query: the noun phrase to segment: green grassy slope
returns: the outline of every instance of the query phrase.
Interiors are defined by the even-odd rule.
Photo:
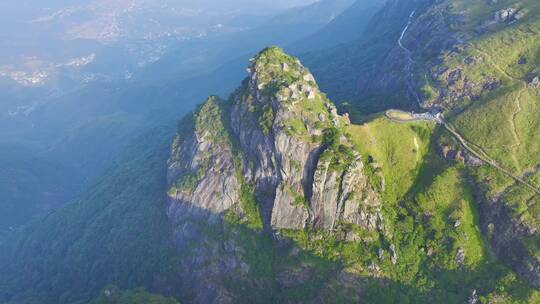
[[[384,195],[387,201],[394,203],[401,199],[408,192],[429,149],[430,141],[430,137],[435,127],[434,124],[424,123],[408,123],[402,124],[390,122],[385,116],[375,118],[370,122],[360,125],[351,125],[347,130],[351,135],[357,148],[365,154],[370,156],[377,162],[376,166],[380,168],[385,180],[385,186]]]
[[[218,230],[203,222],[198,226],[211,241],[235,241],[239,246],[239,254],[249,267],[245,278],[224,284],[239,302],[307,302],[315,300],[331,302],[402,303],[463,303],[477,293],[480,303],[540,303],[540,292],[521,280],[495,256],[480,228],[479,190],[485,190],[488,196],[502,198],[511,208],[515,218],[532,225],[539,225],[540,200],[489,166],[470,168],[442,159],[437,153],[439,143],[449,141],[447,132],[427,122],[395,123],[380,115],[374,115],[361,124],[353,124],[342,130],[370,166],[366,170],[371,180],[385,180],[381,192],[385,225],[383,231],[368,231],[358,227],[350,227],[359,238],[344,241],[344,231],[321,231],[309,229],[297,231],[279,231],[280,238],[275,240],[259,231],[260,224],[245,223],[229,215]],[[163,208],[165,169],[169,136],[167,132],[159,132],[141,140],[112,171],[78,202],[29,227],[26,231],[0,239],[0,302],[10,300],[14,303],[78,303],[94,297],[106,284],[113,283],[125,289],[143,286],[150,290],[169,291],[175,286],[179,258],[186,257],[169,246],[170,237]],[[442,64],[450,69],[461,68],[464,76],[473,81],[480,81],[487,75],[501,80],[501,86],[472,100],[463,99],[457,106],[459,111],[448,111],[451,122],[466,138],[507,168],[540,186],[538,122],[539,90],[527,85],[527,78],[538,71],[538,4],[534,1],[499,1],[496,6],[488,6],[485,1],[459,0],[447,8],[452,12],[468,11],[471,17],[454,30],[470,37],[470,45],[461,52],[443,58]],[[338,73],[372,68],[374,54],[386,48],[402,22],[402,17],[387,31],[380,45],[366,45],[365,60],[357,65],[328,66],[328,81]],[[491,27],[481,34],[473,34],[483,20],[492,19],[493,11],[518,2],[527,7],[527,16],[519,22]],[[530,256],[539,256],[539,239],[535,236],[523,240]],[[300,101],[297,105],[306,117],[321,110],[320,103],[311,108]],[[289,125],[296,135],[302,136],[302,123],[292,121]],[[483,61],[472,66],[465,63],[468,57],[482,57]],[[189,291],[178,290],[175,297],[190,299]],[[387,101],[370,108],[384,107],[396,101]],[[216,126],[216,121],[201,121],[203,125]],[[353,82],[348,79],[343,88],[350,88]],[[412,6],[406,3],[403,18]],[[396,257],[395,263],[390,259],[394,250]],[[278,284],[289,280],[285,287]]]
[[[540,166],[540,88],[529,84],[532,78],[539,73],[540,55],[540,4],[536,1],[500,1],[493,5],[489,5],[484,1],[455,1],[452,11],[467,11],[469,21],[457,29],[459,33],[468,33],[470,39],[466,48],[462,51],[444,58],[443,66],[451,70],[459,69],[466,80],[477,84],[487,77],[493,77],[500,83],[495,90],[484,90],[477,100],[466,99],[457,104],[461,110],[450,120],[462,134],[464,138],[475,145],[505,168],[517,175],[529,180],[540,188],[540,184],[534,178]],[[511,180],[499,177],[499,174],[488,168],[476,172],[479,181],[487,185],[487,192],[490,197],[503,197],[513,207],[516,214],[527,215],[521,217],[528,223],[538,227],[540,213],[527,211],[538,207],[531,191],[516,191]],[[510,7],[520,8],[524,13],[524,17],[514,23],[493,23],[493,16],[496,11]],[[474,64],[466,64],[468,58],[476,58]],[[474,35],[474,30],[480,27],[482,31]]]
[[[377,168],[371,177],[382,175],[386,181],[383,195],[386,226],[384,233],[371,232],[355,227],[359,240],[345,241],[339,237],[340,232],[308,231],[279,231],[283,238],[277,241],[228,216],[223,227],[217,230],[203,222],[198,224],[205,235],[217,242],[230,240],[240,245],[242,258],[249,267],[248,276],[225,285],[240,303],[250,301],[259,303],[323,299],[327,301],[381,303],[412,303],[442,301],[446,303],[463,303],[475,289],[483,302],[503,299],[505,303],[536,303],[540,298],[539,293],[515,277],[513,273],[494,259],[479,230],[477,209],[466,172],[460,165],[448,165],[434,153],[433,136],[439,136],[434,126],[427,123],[395,123],[377,116],[361,125],[351,125],[345,131],[367,161]],[[133,146],[118,165],[78,202],[29,227],[25,232],[11,236],[0,245],[0,300],[15,303],[82,303],[96,296],[109,282],[128,290],[141,285],[151,290],[172,292],[180,299],[191,299],[188,290],[174,289],[179,262],[189,252],[178,252],[169,246],[170,235],[162,204],[165,193],[165,165],[168,152],[169,132],[156,132]],[[301,283],[284,286],[277,285],[278,280],[307,272],[310,276]],[[398,255],[394,265],[389,256],[392,246]],[[136,293],[124,295],[129,297],[155,297]],[[459,252],[463,252],[463,261],[458,261]]]
[[[346,273],[363,278],[365,291],[360,298],[367,303],[424,303],[428,302],[461,303],[467,300],[475,289],[482,303],[497,300],[506,303],[534,303],[540,300],[540,293],[517,278],[513,272],[496,260],[480,230],[478,208],[472,193],[473,181],[461,164],[449,164],[435,153],[437,140],[441,133],[430,123],[393,123],[383,116],[375,116],[363,124],[349,126],[347,132],[356,146],[376,169],[374,175],[382,175],[386,182],[383,190],[384,216],[387,222],[387,231],[382,234],[360,230],[355,230],[360,237],[359,241],[344,241],[339,238],[340,233],[308,230],[302,232],[288,231],[281,232],[293,240],[298,246],[318,257],[338,263]],[[351,292],[344,289],[333,294],[349,301],[354,298]],[[395,266],[390,259],[390,246],[395,246],[398,258]],[[463,252],[463,261],[458,261],[459,252]]]

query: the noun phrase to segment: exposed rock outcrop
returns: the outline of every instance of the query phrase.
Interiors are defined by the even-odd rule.
[[[315,175],[313,186],[313,195],[310,202],[312,208],[315,228],[334,229],[339,221],[352,224],[373,230],[382,229],[381,204],[379,196],[369,184],[364,172],[364,165],[359,154],[353,150],[338,151],[329,148],[321,157]],[[327,202],[336,202],[330,204]]]
[[[532,75],[528,75],[527,80],[526,80],[529,87],[534,88],[539,88],[540,86],[540,75],[538,74],[530,74]]]
[[[220,216],[230,209],[240,215],[240,183],[235,172],[232,149],[222,119],[222,112],[219,99],[211,96],[193,116],[185,119],[179,124],[178,133],[173,142],[171,156],[168,162],[168,182],[169,186],[167,214],[173,227],[174,242],[179,251],[186,257],[181,260],[181,270],[192,275],[184,277],[181,283],[183,290],[195,290],[192,301],[196,303],[233,303],[233,295],[224,286],[223,282],[232,277],[239,279],[246,274],[249,269],[241,257],[240,247],[232,240],[217,238],[207,232],[209,230],[223,231]]]
[[[494,20],[497,22],[514,22],[521,19],[526,15],[525,11],[515,7],[509,7],[509,8],[498,10],[494,15]]]
[[[344,224],[373,231],[383,229],[382,205],[376,185],[369,179],[362,157],[342,133],[343,126],[349,123],[348,118],[339,115],[336,108],[320,91],[311,73],[296,59],[285,54],[279,48],[268,48],[254,58],[249,69],[249,76],[227,103],[215,97],[209,98],[191,118],[182,122],[173,144],[168,166],[168,215],[172,224],[175,245],[187,256],[181,260],[185,272],[194,274],[183,282],[185,288],[195,290],[194,303],[210,302],[229,303],[234,301],[234,297],[225,286],[224,281],[242,281],[253,266],[246,262],[243,247],[237,243],[239,230],[225,223],[224,219],[232,217],[264,229],[259,232],[287,229],[301,230],[305,228],[331,231]],[[275,277],[280,285],[291,288],[311,277],[312,267],[301,267],[292,269],[285,269]],[[256,279],[245,284],[259,284]],[[352,242],[356,238],[346,237]]]
[[[526,246],[526,240],[534,241],[540,239],[540,231],[537,229],[528,225],[514,216],[511,210],[501,199],[491,200],[483,199],[483,195],[479,193],[478,198],[481,202],[480,206],[481,216],[481,225],[494,251],[498,258],[515,270],[517,274],[536,288],[540,288],[540,260],[536,257],[530,254]]]
[[[187,129],[181,130],[174,141],[171,157],[168,166],[168,183],[170,188],[168,194],[171,200],[168,212],[171,217],[176,219],[180,203],[194,207],[194,210],[206,210],[213,214],[219,214],[230,208],[239,201],[239,182],[235,174],[232,152],[221,119],[221,111],[216,97],[210,97],[202,106],[194,117],[194,125],[183,124],[182,127]]]
[[[331,128],[338,128],[348,120],[337,114],[335,106],[320,92],[311,74],[295,59],[284,54],[279,49],[270,48],[260,53],[254,60],[250,68],[250,77],[236,93],[231,116],[232,129],[239,140],[240,147],[244,154],[244,173],[246,180],[255,185],[255,194],[261,204],[263,218],[268,227],[275,229],[301,229],[307,226],[313,226],[317,228],[332,229],[339,220],[346,219],[352,223],[375,229],[380,226],[381,217],[376,208],[368,212],[366,204],[380,206],[380,201],[374,191],[368,192],[369,185],[363,173],[363,163],[358,153],[352,159],[341,159],[348,165],[338,170],[329,170],[332,160],[320,156],[333,154],[331,150],[322,140],[324,131]],[[360,194],[353,201],[354,193]],[[342,145],[351,146],[345,141]],[[369,195],[363,194],[364,189]]]
[[[438,147],[438,152],[440,156],[447,160],[459,162],[472,167],[477,167],[483,164],[482,160],[479,159],[469,153],[465,150],[460,149],[456,149],[452,147],[447,145],[442,146]]]

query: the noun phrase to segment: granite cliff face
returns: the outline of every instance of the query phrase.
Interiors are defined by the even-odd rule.
[[[369,167],[342,132],[349,118],[338,115],[336,107],[321,93],[311,73],[296,59],[285,54],[279,48],[267,48],[252,60],[248,77],[227,102],[214,97],[209,98],[190,119],[183,120],[173,144],[168,166],[168,216],[172,224],[176,247],[188,252],[182,262],[185,272],[194,273],[182,284],[196,292],[193,301],[202,303],[206,301],[231,302],[234,298],[224,286],[227,280],[242,281],[244,285],[266,283],[253,280],[245,283],[252,267],[246,260],[243,247],[238,243],[239,228],[229,225],[231,221],[246,224],[262,235],[272,231],[314,229],[324,231],[333,231],[345,225],[351,230],[357,227],[380,233],[384,229],[381,202],[377,189],[378,185],[370,180],[367,171]],[[276,278],[279,284],[286,284],[291,276],[302,275],[309,279],[311,270],[303,268],[285,268]],[[355,239],[354,231],[346,231],[345,239]]]
[[[250,275],[256,267],[250,263],[244,242],[238,242],[239,230],[226,223],[230,222],[246,224],[262,235],[270,236],[278,248],[289,233],[307,247],[313,246],[317,250],[334,241],[372,248],[377,255],[354,270],[375,278],[383,278],[385,257],[390,256],[389,265],[399,265],[407,256],[400,247],[399,238],[407,239],[400,246],[411,246],[409,235],[422,235],[406,222],[415,217],[425,231],[425,243],[414,250],[429,264],[449,242],[447,236],[459,230],[468,231],[463,239],[454,235],[456,245],[446,254],[459,269],[466,269],[471,261],[487,255],[482,248],[494,253],[494,259],[513,270],[519,278],[539,289],[538,233],[537,199],[510,181],[502,181],[490,166],[463,150],[450,133],[432,136],[446,165],[451,166],[457,161],[466,164],[458,170],[468,178],[463,193],[455,189],[456,210],[438,220],[449,225],[449,230],[434,232],[441,227],[436,220],[446,194],[439,192],[428,205],[418,206],[427,197],[414,192],[422,188],[415,189],[383,212],[383,201],[389,206],[384,178],[376,173],[376,163],[390,157],[386,164],[392,163],[392,148],[374,160],[357,146],[357,138],[351,136],[348,115],[338,115],[337,109],[320,90],[311,73],[296,59],[275,48],[268,48],[253,58],[248,69],[249,75],[227,102],[212,97],[195,114],[192,122],[183,127],[173,146],[168,171],[168,214],[173,226],[177,248],[191,248],[193,259],[184,259],[186,271],[198,273],[186,286],[201,293],[199,300],[218,299],[222,302],[234,301],[236,295],[223,283],[232,279],[246,285],[296,287],[295,282],[307,282],[316,277],[316,267],[302,265],[295,267],[272,267],[271,279],[253,279]],[[516,163],[515,174],[533,180],[538,173],[537,162],[523,149],[536,146],[529,136],[530,130],[520,130],[520,120],[535,121],[536,116],[527,116],[525,109],[537,109],[538,86],[534,86],[535,58],[524,53],[502,65],[489,48],[490,44],[503,45],[504,37],[491,40],[485,38],[512,29],[507,21],[479,26],[474,13],[450,1],[389,1],[379,15],[387,19],[399,15],[403,25],[395,45],[384,54],[379,66],[361,77],[362,93],[409,99],[413,105],[436,111],[444,111],[449,122],[469,141],[506,166]],[[467,195],[469,185],[476,194],[470,208],[478,208],[478,217],[459,218],[467,214],[460,198]],[[478,250],[466,244],[475,239],[476,219],[482,233],[478,238]],[[416,135],[429,141],[430,131],[415,134],[413,154],[419,150]],[[221,237],[212,236],[202,227],[208,224],[221,233]],[[505,4],[474,3],[498,11]],[[381,145],[395,134],[385,134],[375,145]],[[522,30],[517,33],[532,41],[532,32]],[[510,116],[500,117],[499,109],[512,109]],[[440,174],[440,180],[453,178],[451,173]],[[360,298],[361,282],[352,293]],[[440,183],[421,181],[436,189]],[[341,279],[352,274],[337,270]],[[393,173],[385,172],[390,186]],[[203,291],[211,285],[213,296]],[[495,110],[488,105],[500,103]],[[429,164],[429,156],[421,161]],[[410,126],[416,133],[419,126]]]
[[[184,123],[179,127],[187,129],[180,130],[183,134],[178,133],[174,141],[171,157],[169,161],[168,179],[172,183],[168,194],[172,201],[190,204],[213,213],[218,214],[232,207],[239,199],[238,189],[240,184],[235,175],[232,152],[221,122],[221,111],[220,111],[217,97],[210,97],[199,110],[200,114],[195,117],[193,122]],[[170,204],[169,214],[174,214],[179,204]]]
[[[74,204],[24,228],[0,232],[0,303],[85,303],[100,292],[111,301],[109,283],[128,290],[140,286],[153,293],[171,296],[186,303],[540,303],[540,197],[536,190],[540,185],[540,21],[540,3],[536,0],[390,0],[369,24],[368,39],[353,46],[339,45],[341,56],[321,56],[333,73],[319,73],[320,79],[332,79],[334,86],[327,91],[348,91],[361,70],[360,84],[366,93],[357,104],[341,104],[358,123],[352,123],[324,96],[311,73],[299,61],[276,48],[267,48],[252,59],[247,77],[227,101],[212,96],[180,123],[173,142],[168,128],[156,129],[135,141],[115,167]],[[444,114],[435,120],[413,119],[435,117],[397,111],[365,113],[415,105]]]
[[[170,204],[169,213],[174,220],[176,211],[183,205],[193,206],[217,215],[228,210],[236,210],[237,216],[243,213],[239,195],[241,182],[252,187],[264,226],[266,230],[317,228],[332,230],[341,222],[358,225],[374,230],[382,228],[382,218],[380,214],[381,201],[373,185],[368,181],[363,160],[340,130],[348,123],[348,117],[338,115],[336,108],[320,91],[312,75],[296,59],[286,55],[279,48],[270,48],[263,51],[253,59],[249,71],[249,76],[231,98],[230,105],[211,97],[199,110],[195,117],[195,126],[192,133],[176,137],[169,163]],[[232,148],[233,142],[240,161],[234,164]],[[223,107],[230,107],[229,116],[223,116]]]

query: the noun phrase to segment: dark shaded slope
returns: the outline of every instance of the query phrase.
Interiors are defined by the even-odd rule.
[[[209,182],[229,172],[229,176],[244,176],[225,163],[235,166],[242,160],[231,160],[233,148],[245,151],[262,147],[252,136],[241,135],[230,137],[231,148],[224,148],[231,133],[226,120],[244,121],[249,124],[230,123],[233,130],[264,132],[267,120],[249,119],[269,112],[233,106],[229,114],[226,104],[211,97],[192,118],[181,122],[168,163],[171,172],[165,170],[171,133],[168,129],[156,130],[138,139],[102,180],[78,202],[5,239],[0,235],[0,302],[17,303],[84,303],[110,282],[125,290],[141,285],[151,292],[174,296],[186,303],[397,303],[462,303],[480,298],[490,300],[503,298],[506,303],[537,303],[540,295],[491,257],[477,228],[477,212],[464,169],[443,162],[429,145],[433,127],[420,124],[395,124],[381,117],[365,125],[345,125],[345,139],[354,141],[355,149],[371,148],[365,142],[387,142],[373,147],[382,151],[362,151],[362,159],[382,164],[382,176],[366,170],[365,182],[385,180],[383,217],[385,224],[377,232],[353,222],[333,230],[300,226],[290,229],[277,227],[273,234],[267,233],[254,223],[251,216],[260,206],[249,189],[239,188],[239,199],[232,199],[232,209],[207,208],[219,198],[235,194],[233,189]],[[260,76],[262,93],[252,82],[250,90],[254,96],[239,95],[237,101],[248,105],[260,96],[263,100],[299,98],[292,109],[315,120],[325,113],[338,118],[333,107],[325,108],[315,95],[311,105],[305,103],[313,94],[300,95],[297,90],[285,92],[289,81],[299,81],[304,91],[311,80],[309,92],[313,93],[314,81],[294,58],[288,57],[276,48],[268,48],[251,69]],[[333,155],[344,158],[333,164],[332,171],[346,169],[339,164],[350,162],[350,150],[343,146],[336,151],[339,130],[321,138],[308,137],[300,130],[285,136],[301,136],[299,140],[324,140]],[[272,116],[278,121],[296,111],[282,111]],[[385,137],[371,137],[363,131],[366,126]],[[281,160],[293,160],[299,153],[294,149]],[[295,199],[287,205],[304,208],[303,202]],[[173,180],[167,192],[165,176],[167,172]],[[402,185],[407,179],[416,181],[413,186]],[[282,212],[276,220],[292,218]],[[279,134],[278,126],[265,136]],[[415,143],[416,149],[407,148],[406,142]],[[180,168],[177,181],[174,177],[174,168]],[[165,191],[169,196],[169,205],[164,204]],[[200,154],[189,154],[194,145]],[[266,177],[273,178],[280,175],[274,171]],[[293,67],[300,68],[303,76],[294,72]],[[417,162],[404,164],[410,156]],[[280,172],[297,170],[295,165]],[[167,206],[169,218],[162,212]],[[207,196],[213,189],[215,196]]]
[[[123,288],[132,288],[143,285],[152,288],[167,289],[163,282],[173,282],[165,279],[169,267],[173,267],[173,259],[167,258],[171,253],[169,244],[170,236],[163,207],[165,168],[170,136],[168,129],[158,129],[138,139],[97,184],[88,191],[77,202],[34,223],[22,231],[13,233],[0,246],[0,302],[19,303],[83,303],[111,281]]]
[[[340,44],[352,42],[360,39],[364,34],[366,29],[372,18],[384,5],[385,0],[358,0],[329,23],[323,28],[311,35],[289,45],[286,49],[293,53],[310,52],[327,49]]]
[[[391,0],[376,14],[372,17],[365,28],[367,29],[358,40],[321,51],[307,53],[301,56],[306,66],[310,68],[319,81],[320,85],[335,102],[354,102],[362,112],[376,112],[391,107],[414,108],[414,101],[407,97],[397,99],[396,96],[402,96],[405,84],[398,82],[392,92],[381,88],[381,84],[392,80],[384,76],[403,74],[400,62],[396,62],[396,67],[388,66],[385,61],[394,49],[398,48],[398,40],[402,31],[407,24],[411,12],[415,10],[419,13],[433,1],[427,0],[403,1]]]
[[[90,83],[59,95],[40,91],[34,94],[42,98],[25,97],[25,105],[38,105],[27,115],[21,115],[13,118],[6,114],[16,108],[12,102],[0,101],[0,141],[22,143],[24,150],[33,152],[23,161],[46,160],[51,163],[62,164],[57,171],[48,167],[36,174],[31,165],[20,166],[17,171],[0,170],[0,180],[18,181],[14,186],[5,184],[10,187],[4,196],[6,203],[0,202],[0,214],[18,214],[17,218],[11,218],[10,225],[18,226],[26,224],[29,218],[40,216],[67,204],[70,199],[78,195],[98,178],[110,164],[112,157],[117,156],[134,137],[159,124],[172,122],[195,107],[195,103],[210,94],[228,95],[245,75],[244,62],[254,53],[269,44],[288,44],[314,32],[328,23],[330,19],[348,7],[354,0],[329,0],[288,10],[268,21],[266,17],[260,17],[262,24],[249,30],[223,37],[215,36],[180,43],[156,63],[150,65],[127,82],[114,82],[98,81]],[[92,68],[97,72],[121,61],[123,53],[97,54],[106,59]],[[7,100],[13,100],[13,95],[21,97],[33,92],[6,91],[1,95]],[[6,162],[19,162],[20,156],[4,154]],[[40,192],[53,192],[44,205]],[[59,173],[76,178],[57,179]],[[41,180],[55,181],[45,183],[35,186],[35,182]]]
[[[256,28],[246,31],[232,37],[231,42],[227,44],[221,49],[221,54],[239,54],[254,53],[265,46],[274,44],[279,45],[287,45],[305,37],[311,35],[324,27],[336,16],[346,10],[355,0],[322,0],[308,6],[289,10]],[[218,60],[224,56],[217,56]]]

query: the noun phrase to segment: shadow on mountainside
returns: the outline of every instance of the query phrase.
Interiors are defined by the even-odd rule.
[[[300,249],[288,238],[250,229],[241,223],[188,205],[181,223],[170,223],[165,213],[165,179],[171,129],[157,129],[138,139],[108,173],[77,202],[8,236],[0,246],[0,303],[84,303],[95,296],[108,284],[114,284],[123,290],[142,286],[153,292],[175,297],[184,303],[226,302],[245,303],[339,303],[352,302],[375,303],[402,303],[440,301],[461,303],[465,301],[474,287],[486,292],[492,287],[491,282],[484,282],[485,288],[464,278],[475,277],[475,272],[439,270],[430,272],[426,278],[438,283],[424,282],[424,289],[390,279],[368,276],[366,270],[354,272],[347,270],[338,257],[322,257],[320,253]],[[404,258],[395,266],[397,270],[411,267]],[[184,229],[172,231],[171,224]],[[486,267],[474,271],[489,272]]]

